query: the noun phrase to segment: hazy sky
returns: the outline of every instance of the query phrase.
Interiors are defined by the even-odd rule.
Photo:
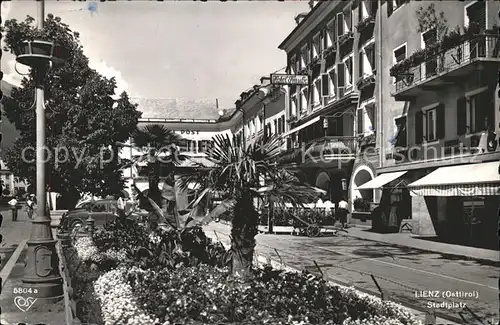
[[[120,87],[136,97],[207,99],[218,98],[222,108],[232,107],[241,92],[258,83],[261,77],[286,66],[286,54],[277,47],[295,27],[294,15],[308,10],[307,1],[243,1],[222,3],[217,1],[200,2],[186,1],[172,1],[160,2],[142,1],[97,3],[97,12],[91,13],[88,2],[46,1],[46,14],[51,13],[58,16],[73,29],[80,33],[86,54],[90,57],[92,66],[108,77],[116,76]],[[28,14],[37,17],[36,1],[2,2],[2,20],[11,18],[24,19]],[[4,52],[2,59],[2,70],[7,75],[5,79],[12,82],[20,79],[14,69],[14,57]]]

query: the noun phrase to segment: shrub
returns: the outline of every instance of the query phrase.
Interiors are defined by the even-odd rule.
[[[80,299],[79,317],[84,321],[101,324],[168,324],[179,323],[189,325],[232,323],[273,324],[341,324],[346,325],[369,324],[418,324],[414,317],[394,303],[384,302],[377,298],[361,294],[353,289],[330,285],[324,280],[307,273],[290,272],[266,267],[253,270],[253,277],[246,283],[229,271],[230,255],[220,243],[214,244],[205,235],[201,228],[195,227],[182,230],[160,230],[150,233],[132,220],[119,220],[106,225],[105,229],[98,231],[94,242],[85,237],[76,240],[74,246],[65,250],[71,274],[75,297]]]
[[[339,324],[373,319],[374,315],[379,315],[381,319],[394,319],[404,324],[414,324],[418,323],[407,314],[399,313],[388,304],[374,304],[368,299],[348,291],[344,292],[338,287],[330,285],[325,281],[307,273],[295,273],[276,270],[269,267],[254,270],[254,276],[250,283],[242,283],[239,278],[232,275],[227,268],[223,269],[202,265],[174,270],[134,271],[129,272],[128,280],[139,304],[162,322],[166,321],[185,324],[192,322],[205,324],[238,323],[248,322],[261,324],[301,322],[305,324]]]
[[[100,307],[100,303],[95,294],[93,286],[93,282],[100,276],[102,272],[93,268],[87,263],[81,261],[75,248],[70,247],[64,249],[63,252],[71,281],[71,287],[73,291],[71,297],[75,302],[77,306],[76,311],[76,315],[82,322],[87,323],[101,324],[102,323]]]

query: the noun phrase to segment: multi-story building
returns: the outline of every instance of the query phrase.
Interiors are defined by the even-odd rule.
[[[361,163],[357,161],[358,151],[374,145],[375,119],[375,75],[376,71],[375,58],[374,19],[378,6],[378,1],[359,2],[355,1],[327,1],[314,4],[309,13],[296,16],[297,26],[278,47],[287,52],[289,74],[309,74],[309,86],[288,86],[289,104],[286,114],[288,125],[286,134],[289,152],[286,158],[292,167],[302,172],[305,181],[328,192],[325,198],[337,202],[343,197],[347,198],[352,197],[350,181],[352,173]],[[375,173],[375,167],[370,164],[362,170],[371,178]]]
[[[484,246],[496,245],[496,235],[493,230],[498,220],[500,181],[498,163],[500,157],[499,118],[498,70],[500,66],[500,46],[498,30],[500,3],[488,1],[405,1],[392,0],[384,2],[375,18],[378,68],[376,82],[378,89],[378,112],[377,145],[381,156],[376,178],[364,184],[354,184],[360,193],[383,191],[381,206],[397,206],[399,220],[389,220],[397,228],[403,218],[410,219],[414,234],[435,235],[449,241]]]
[[[137,127],[156,124],[161,125],[179,134],[182,139],[180,150],[183,154],[191,158],[180,166],[188,172],[194,161],[209,166],[210,162],[206,160],[206,152],[216,135],[228,135],[241,145],[250,146],[261,136],[284,133],[285,124],[284,111],[285,99],[285,92],[280,88],[265,83],[266,78],[263,78],[261,83],[242,93],[235,104],[237,108],[229,109],[219,109],[215,101],[185,101],[177,99],[138,99],[134,100],[138,105],[138,109],[144,113]],[[132,184],[134,184],[141,190],[147,189],[148,185],[147,175],[141,167],[146,163],[139,162],[130,168],[123,171],[128,180],[128,191],[132,194]],[[121,157],[131,159],[141,156],[144,152],[143,148],[137,148],[130,142],[120,152]],[[177,206],[178,210],[184,210],[194,193],[195,186],[192,191],[184,192],[176,191]]]
[[[316,3],[309,12],[296,16],[297,26],[278,47],[287,52],[289,74],[309,74],[309,85],[287,87],[289,104],[286,110],[288,151],[284,158],[292,167],[302,171],[306,181],[329,192],[326,198],[336,201],[341,196],[349,196],[353,215],[369,220],[375,215],[370,212],[376,206],[389,217],[381,223],[399,229],[404,218],[415,234],[437,236],[450,241],[465,241],[486,247],[495,242],[495,235],[485,236],[486,229],[493,229],[498,219],[500,180],[498,173],[500,119],[498,85],[500,61],[499,20],[500,3],[483,1],[413,1],[401,0],[379,1],[331,1]]]

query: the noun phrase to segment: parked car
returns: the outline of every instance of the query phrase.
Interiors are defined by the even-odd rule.
[[[102,226],[106,223],[114,220],[118,217],[117,208],[117,200],[113,199],[103,199],[90,202],[84,202],[79,206],[64,213],[61,218],[61,229],[71,231],[76,228],[86,226],[86,221],[91,214],[95,222],[96,227]],[[129,215],[129,218],[141,221],[148,217],[148,212],[143,210],[141,211],[135,211]]]

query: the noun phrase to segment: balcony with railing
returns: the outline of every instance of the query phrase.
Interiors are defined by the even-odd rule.
[[[285,164],[295,164],[304,166],[317,165],[315,164],[327,165],[331,163],[337,164],[339,160],[348,162],[351,159],[355,159],[357,148],[358,138],[353,136],[326,136],[324,137],[318,138],[303,144],[297,148],[293,148],[283,152],[280,159],[280,163]]]
[[[393,66],[390,71],[390,75],[396,78],[395,91],[392,95],[398,100],[409,100],[420,95],[426,91],[434,91],[450,84],[455,84],[462,81],[473,73],[478,70],[478,64],[492,62],[495,64],[500,64],[500,34],[466,35],[457,34],[447,36],[443,41],[425,49],[419,50],[406,59]]]

